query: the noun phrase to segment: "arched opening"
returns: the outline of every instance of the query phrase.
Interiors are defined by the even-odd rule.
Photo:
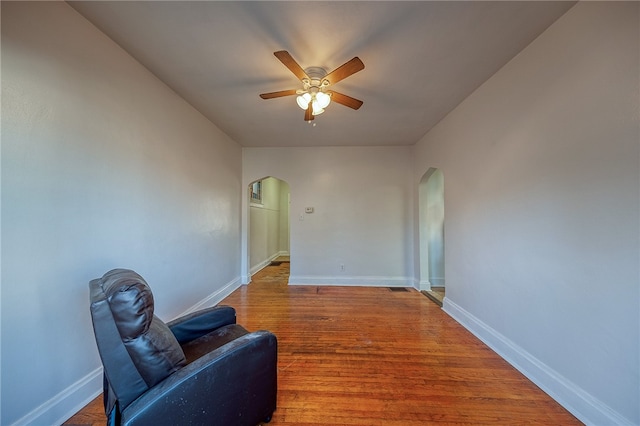
[[[419,237],[420,245],[419,249],[420,277],[420,290],[437,303],[442,305],[445,294],[444,241],[444,176],[438,168],[430,168],[423,176],[419,185]]]
[[[249,275],[251,276],[268,266],[276,263],[289,262],[290,257],[290,188],[288,182],[272,177],[265,177],[249,184],[247,196],[249,200],[248,219],[248,257]]]

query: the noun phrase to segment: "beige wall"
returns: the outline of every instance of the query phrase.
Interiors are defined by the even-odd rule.
[[[57,424],[77,410],[101,389],[100,362],[92,332],[88,303],[88,281],[115,267],[132,268],[146,278],[155,293],[157,315],[168,320],[203,300],[238,286],[241,194],[241,148],[64,2],[2,2],[2,289],[1,424]]]
[[[244,183],[248,184],[263,176],[276,176],[288,182],[291,190],[291,284],[339,284],[343,285],[414,286],[412,246],[411,154],[411,147],[319,147],[315,148],[243,148]],[[305,207],[314,207],[314,213],[305,213]]]
[[[639,4],[635,2],[580,2],[446,117],[415,146],[415,185],[431,166],[441,169],[445,178],[445,266],[447,289],[445,308],[588,424],[640,424],[640,352],[639,205]]]

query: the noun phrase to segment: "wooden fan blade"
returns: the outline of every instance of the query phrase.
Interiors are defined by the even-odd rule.
[[[328,91],[331,95],[331,99],[332,101],[343,105],[351,108],[357,110],[363,105],[363,101],[356,99],[338,92],[332,91]]]
[[[287,96],[296,95],[297,93],[298,92],[294,89],[290,89],[292,90],[286,90],[274,92],[265,93],[258,95],[263,99],[269,99]]]
[[[279,51],[273,53],[296,77],[301,80],[309,78],[306,73],[302,68],[292,57],[288,52],[283,50],[284,51]]]
[[[323,80],[328,80],[330,84],[335,84],[340,81],[347,77],[360,71],[365,67],[362,61],[357,57],[355,57],[339,67],[327,75]]]
[[[305,121],[309,121],[314,119],[314,117],[312,111],[313,111],[312,104],[310,101],[307,110],[306,108],[304,119]]]

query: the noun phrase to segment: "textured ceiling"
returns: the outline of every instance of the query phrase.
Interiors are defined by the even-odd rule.
[[[74,1],[68,3],[232,138],[243,146],[272,146],[413,145],[439,121],[571,7],[575,2],[534,1],[356,2],[264,2]],[[261,100],[259,93],[301,88],[301,83],[272,53],[278,50],[287,50],[303,68],[319,66],[331,71],[356,55],[364,62],[366,69],[336,84],[334,89],[365,102],[358,112],[334,103],[310,125],[303,120],[304,112],[296,105],[295,97]]]

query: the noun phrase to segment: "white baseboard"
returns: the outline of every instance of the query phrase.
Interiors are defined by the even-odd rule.
[[[324,285],[347,286],[359,286],[382,287],[409,287],[416,288],[416,281],[410,277],[391,277],[369,276],[289,276],[289,285]]]
[[[99,395],[102,391],[103,382],[102,375],[103,370],[101,366],[90,373],[23,417],[12,425],[16,426],[29,425],[62,424]],[[242,285],[238,277],[184,311],[179,317],[217,304]]]
[[[257,264],[250,268],[250,275],[254,275],[255,274],[270,264],[270,262],[276,257],[272,257]]]
[[[240,279],[241,278],[236,278],[225,285],[216,291],[195,304],[177,316],[176,318],[178,318],[201,309],[217,305],[221,301],[242,285]]]
[[[584,390],[568,380],[517,345],[447,298],[445,298],[443,310],[472,333],[584,423],[591,425],[615,424],[620,426],[633,423]],[[16,425],[61,424],[91,401],[102,392],[102,368],[100,367],[79,380],[14,423]],[[289,284],[308,285],[330,285],[392,287],[416,287],[419,283],[411,277],[346,277],[324,276],[290,276]],[[236,278],[185,311],[181,316],[205,307],[216,305],[241,285],[240,278]]]
[[[430,290],[431,288],[431,282],[428,280],[420,280],[419,283],[419,289],[422,290]]]
[[[443,310],[518,370],[566,409],[587,425],[632,425],[632,422],[539,360],[509,339],[495,330],[446,297],[443,304]]]
[[[277,252],[265,260],[250,268],[250,274],[252,275],[258,272],[270,264],[272,261],[280,256],[286,256],[289,254],[286,252]],[[283,253],[287,253],[288,254],[283,254]]]
[[[13,426],[32,425],[59,424],[63,423],[94,399],[102,392],[103,380],[102,366],[90,373],[24,416],[13,424]]]

